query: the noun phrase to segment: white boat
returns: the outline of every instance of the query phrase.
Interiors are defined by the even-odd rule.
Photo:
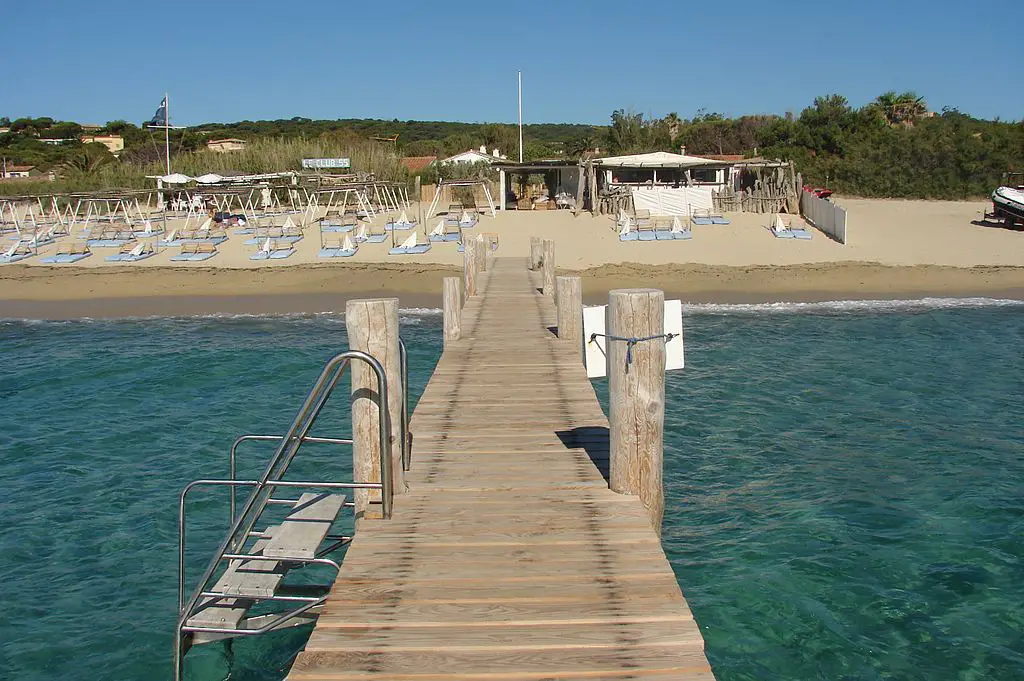
[[[1001,186],[992,193],[993,209],[995,217],[1001,218],[1008,222],[1024,222],[1024,188]]]

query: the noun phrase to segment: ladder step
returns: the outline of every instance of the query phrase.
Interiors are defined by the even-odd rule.
[[[301,495],[294,508],[262,551],[263,556],[276,557],[314,558],[317,550],[329,531],[345,501],[345,495],[321,493],[308,493]]]
[[[268,527],[265,533],[269,538],[257,540],[251,550],[254,559],[234,559],[210,591],[232,595],[223,597],[203,599],[187,622],[188,627],[245,628],[245,614],[258,599],[275,596],[286,573],[296,563],[273,560],[274,556],[282,558],[314,558],[317,550],[329,531],[345,501],[345,495],[308,493],[300,496],[291,512],[280,525]]]

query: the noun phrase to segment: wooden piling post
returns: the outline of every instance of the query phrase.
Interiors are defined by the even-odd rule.
[[[401,456],[401,414],[403,395],[399,345],[398,298],[393,298],[347,300],[345,317],[350,349],[365,352],[379,361],[384,369],[387,383],[388,399],[386,407],[390,418],[390,452],[393,489],[396,496],[403,493],[405,488]],[[376,375],[366,362],[355,360],[350,364],[352,385],[351,402],[353,437],[353,467],[354,479],[359,482],[380,482],[380,463],[382,454],[380,446],[379,425],[380,396],[378,392]],[[381,517],[381,493],[377,490],[354,490],[356,518]]]
[[[579,345],[582,337],[582,301],[581,278],[572,276],[558,276],[556,280],[557,317],[558,337],[563,340],[574,341]]]
[[[555,296],[555,262],[554,241],[545,239],[543,242],[543,291],[544,295],[551,296]]]
[[[542,240],[538,237],[531,237],[530,240],[531,251],[530,262],[530,269],[536,271],[540,266],[542,259],[543,252],[542,249]]]
[[[487,243],[482,234],[478,234],[476,237],[477,245],[477,252],[476,252],[478,268],[479,273],[487,271]]]
[[[665,380],[665,341],[661,339],[641,341],[631,346],[626,342],[608,338],[607,342],[609,393],[610,455],[610,486],[613,491],[638,496],[648,512],[654,529],[660,536],[664,505],[663,478],[663,459]],[[664,292],[656,289],[620,289],[610,291],[606,326],[608,335],[623,338],[641,338],[664,333]]]
[[[449,342],[459,340],[461,333],[461,321],[462,299],[461,282],[458,277],[444,277],[443,282],[443,309],[444,343],[446,347]]]
[[[463,274],[464,280],[465,295],[467,298],[478,295],[478,271],[476,251],[479,243],[476,239],[471,237],[464,240],[464,270]]]

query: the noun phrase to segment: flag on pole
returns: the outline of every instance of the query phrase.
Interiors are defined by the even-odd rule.
[[[154,115],[146,124],[152,126],[161,125],[159,126],[167,125],[166,110],[167,104],[167,100],[165,96],[162,100]]]

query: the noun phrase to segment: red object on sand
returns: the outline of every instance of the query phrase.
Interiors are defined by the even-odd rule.
[[[815,188],[810,185],[804,185],[803,190],[815,194],[818,198],[826,199],[830,197],[833,193],[833,191],[829,189],[825,188]]]

